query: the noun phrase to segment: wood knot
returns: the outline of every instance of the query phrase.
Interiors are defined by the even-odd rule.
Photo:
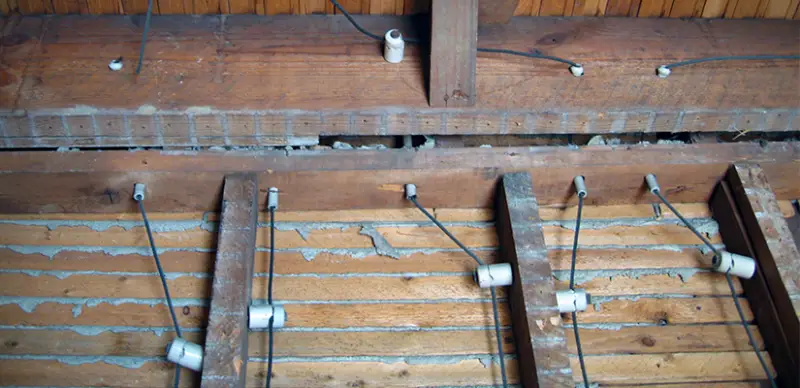
[[[651,336],[647,335],[640,338],[640,342],[644,345],[648,347],[652,347],[655,346],[656,342],[656,340]]]
[[[565,42],[568,38],[569,34],[565,32],[557,32],[548,34],[537,40],[536,43],[538,45],[557,45]]]

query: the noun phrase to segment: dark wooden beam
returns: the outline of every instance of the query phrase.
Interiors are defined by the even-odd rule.
[[[431,29],[429,91],[429,102],[432,107],[473,107],[477,101],[476,94],[477,32],[478,22],[478,0],[432,0],[431,13]]]
[[[770,316],[764,320],[771,325],[775,332],[768,335],[775,336],[772,351],[779,353],[772,357],[778,371],[780,379],[788,386],[800,386],[797,366],[800,361],[800,323],[798,319],[799,310],[793,306],[793,300],[800,299],[800,255],[787,222],[778,206],[777,199],[767,179],[767,175],[759,165],[736,163],[729,170],[725,177],[725,186],[730,187],[729,194],[735,204],[739,219],[736,224],[745,231],[747,239],[733,240],[729,239],[725,241],[757,260],[759,276],[749,282],[758,282],[760,286],[747,298],[753,298],[759,302],[771,301],[774,306],[764,306]],[[714,217],[725,214],[718,211]],[[782,333],[784,342],[779,341]]]
[[[779,314],[764,273],[764,267],[756,253],[748,229],[745,225],[743,218],[727,179],[723,179],[717,187],[708,202],[714,218],[719,225],[720,234],[727,251],[734,253],[752,257],[759,261],[758,269],[754,277],[750,279],[741,279],[742,286],[758,325],[759,331],[763,337],[773,365],[777,372],[777,379],[782,382],[782,386],[797,386],[797,361],[796,357],[798,343],[791,345],[787,331],[790,327],[785,328],[782,323],[788,318]]]
[[[258,208],[258,189],[257,176],[253,173],[226,175],[221,206],[221,217],[212,290],[212,296],[205,344],[201,386],[205,388],[230,387],[244,387],[247,374],[246,369],[248,362],[248,307],[250,303],[257,228]]]
[[[526,173],[513,173],[503,175],[498,194],[496,212],[501,261],[511,263],[514,277],[508,296],[510,305],[513,331],[520,365],[519,372],[523,387],[567,387],[573,385],[567,342],[557,304],[552,271],[548,259],[537,201],[534,196],[531,176]]]
[[[403,150],[314,152],[225,152],[164,153],[155,151],[132,152],[0,153],[0,213],[53,212],[136,212],[136,207],[121,199],[129,196],[134,183],[142,182],[151,187],[149,206],[154,211],[173,212],[218,210],[223,179],[229,172],[255,172],[263,182],[271,181],[287,194],[281,204],[287,210],[326,210],[358,208],[400,208],[409,206],[402,196],[403,184],[411,181],[430,188],[435,193],[425,203],[433,207],[487,208],[493,206],[496,182],[505,173],[527,171],[537,180],[537,198],[542,205],[558,205],[575,202],[570,190],[572,177],[579,172],[598,183],[586,204],[627,204],[652,202],[641,179],[646,173],[656,173],[663,186],[677,188],[668,195],[675,202],[704,202],[731,162],[758,161],[767,174],[779,199],[793,199],[800,196],[798,184],[800,145],[782,143],[763,146],[756,144],[661,145],[618,147],[593,147],[577,150],[565,148],[439,149],[412,152]],[[326,192],[325,196],[309,195],[315,190]],[[262,183],[260,190],[265,195],[268,187]]]

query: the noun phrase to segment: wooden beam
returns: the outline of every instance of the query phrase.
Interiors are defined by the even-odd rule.
[[[258,214],[257,199],[258,189],[257,176],[251,173],[226,176],[221,207],[222,215],[216,252],[210,311],[204,353],[204,360],[202,374],[202,387],[212,388],[219,387],[244,387],[247,375],[248,347],[248,307],[250,303]]]
[[[783,323],[788,317],[779,314],[768,284],[763,271],[764,266],[759,261],[759,267],[754,277],[750,279],[741,279],[742,285],[765,343],[773,364],[778,374],[777,378],[786,386],[796,386],[797,343],[793,346],[788,338],[792,336],[787,331],[791,327],[784,327]],[[718,185],[709,201],[709,206],[720,229],[720,233],[727,251],[755,258],[760,261],[754,248],[750,234],[743,221],[743,215],[734,197],[728,180],[723,179]],[[752,213],[744,218],[756,216]],[[790,315],[796,320],[795,314]]]
[[[566,387],[572,385],[572,375],[566,338],[556,300],[552,270],[549,264],[537,201],[533,194],[533,188],[530,175],[526,173],[511,173],[503,176],[499,189],[496,212],[501,261],[511,263],[514,277],[508,297],[510,305],[512,326],[520,364],[519,373],[523,387]]]
[[[293,152],[288,156],[283,152],[176,153],[146,152],[6,153],[0,154],[0,213],[79,212],[89,213],[136,212],[135,207],[122,199],[128,197],[135,182],[143,182],[153,189],[148,202],[152,211],[175,212],[218,210],[224,174],[231,172],[253,172],[281,187],[287,194],[281,206],[286,210],[315,210],[401,208],[409,206],[402,196],[402,185],[410,181],[429,187],[434,192],[425,203],[432,207],[492,208],[497,180],[507,172],[528,171],[539,183],[536,196],[542,206],[575,202],[570,195],[571,177],[578,172],[598,183],[587,205],[651,203],[641,177],[648,173],[657,173],[663,186],[681,187],[669,196],[676,202],[704,202],[732,161],[757,161],[770,178],[779,200],[792,199],[800,196],[798,184],[800,144],[783,143],[767,145],[735,144],[629,146],[624,149],[616,147],[593,147],[577,150],[563,148],[445,149],[411,152],[401,150],[336,152]],[[309,195],[310,190],[325,191],[325,196]],[[361,199],[355,203],[351,200],[354,196]]]
[[[473,107],[477,101],[476,92],[477,35],[478,17],[478,0],[433,0],[431,8],[431,29],[429,91],[429,102],[432,107]]]
[[[762,168],[758,165],[737,163],[732,166],[725,177],[725,185],[730,188],[730,195],[740,218],[736,224],[743,230],[746,238],[739,241],[728,241],[744,254],[755,258],[758,263],[758,278],[749,282],[758,282],[758,287],[749,285],[754,294],[749,296],[760,302],[772,301],[773,307],[768,304],[764,308],[767,322],[772,325],[773,330],[761,331],[768,332],[771,339],[766,339],[770,350],[779,353],[772,357],[778,369],[779,377],[787,387],[800,385],[800,377],[797,373],[797,366],[800,361],[800,323],[797,318],[800,310],[793,306],[792,300],[800,299],[800,254],[793,238],[792,233],[780,209],[775,195]]]

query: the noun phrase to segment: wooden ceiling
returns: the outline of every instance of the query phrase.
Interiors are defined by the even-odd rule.
[[[520,0],[514,15],[521,16],[610,16],[655,17],[752,18],[800,19],[799,0]],[[245,14],[334,14],[334,8],[328,0],[155,0],[154,12],[161,14],[211,14],[222,13]],[[0,12],[7,14],[19,13],[24,14],[137,14],[146,12],[148,0],[0,0]],[[424,12],[430,7],[430,0],[340,0],[341,4],[352,13],[398,15]]]

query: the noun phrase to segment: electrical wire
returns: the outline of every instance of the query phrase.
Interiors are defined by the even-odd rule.
[[[135,73],[138,75],[140,72],[142,65],[145,51],[152,13],[153,6],[154,0],[148,0],[148,8],[146,14],[145,23],[143,31],[138,62]]]
[[[150,225],[142,200],[137,200],[140,212],[142,216],[150,246],[157,268],[164,291],[166,299],[177,337],[182,338],[181,330],[174,309],[173,303],[169,291],[165,274],[159,258],[157,249],[155,244]],[[181,366],[176,363],[176,368],[174,382],[174,387],[178,388],[180,384],[180,376]]]
[[[478,52],[502,54],[526,57],[529,58],[550,60],[570,65],[571,66],[580,67],[580,65],[570,60],[554,56],[542,54],[537,52],[524,52],[506,49],[488,48],[477,47]],[[357,30],[366,36],[374,40],[383,41],[384,38],[368,31],[356,22],[352,15],[341,6],[337,0],[329,0]],[[418,44],[421,42],[417,39],[411,38],[402,38],[405,42],[413,44]]]
[[[492,301],[495,335],[496,335],[498,350],[498,360],[501,370],[501,375],[504,388],[508,388],[507,373],[506,373],[502,338],[500,329],[498,305],[495,288],[493,285],[490,290]],[[480,265],[485,265],[485,262],[476,255],[447,230],[445,226],[441,223],[423,207],[419,204],[415,195],[407,198],[429,219],[457,245],[475,261]]]
[[[733,299],[735,305],[742,324],[755,353],[770,383],[773,388],[778,388],[774,378],[755,341],[749,325],[739,302],[737,293],[731,277],[729,269],[725,274]],[[657,189],[652,191],[682,222],[689,229],[702,240],[704,244],[708,246],[718,258],[721,254],[718,249],[711,244],[706,238],[695,229],[693,225],[686,220],[661,193],[660,190]]]
[[[722,56],[702,58],[687,60],[664,65],[665,68],[672,69],[678,67],[690,65],[707,62],[718,61],[745,60],[785,60],[800,59],[800,55],[748,55],[746,56]]]
[[[578,241],[582,216],[582,210],[584,202],[585,192],[578,193],[578,207],[575,231],[574,236],[571,263],[570,281],[569,286],[570,290],[574,292],[575,280],[575,275],[577,256]],[[585,388],[589,388],[589,381],[585,366],[583,353],[580,338],[577,317],[577,311],[572,311],[571,315],[576,342],[577,351]]]
[[[273,306],[273,287],[274,270],[275,238],[275,224],[274,220],[275,216],[275,207],[269,207],[270,221],[270,259],[268,279],[268,293],[267,295],[268,305]],[[268,350],[268,360],[266,380],[266,388],[270,388],[271,384],[272,371],[273,367],[274,332],[274,321],[275,309],[273,308],[273,312],[269,319],[268,328],[268,335],[269,339]]]

